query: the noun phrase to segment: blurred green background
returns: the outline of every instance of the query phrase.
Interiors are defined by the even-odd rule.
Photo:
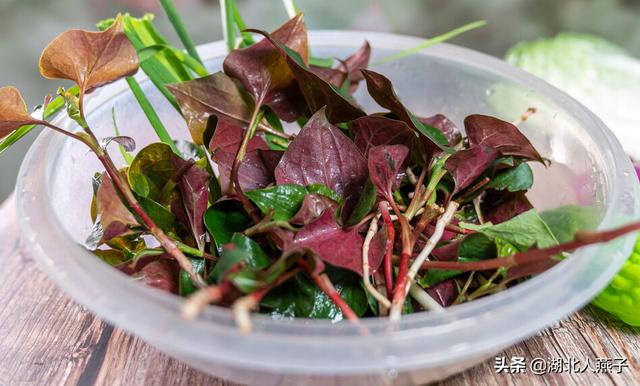
[[[562,30],[594,33],[622,46],[636,56],[640,56],[640,0],[394,0],[298,0],[297,4],[305,11],[308,29],[350,29],[384,31],[426,37],[438,34],[477,19],[487,19],[489,26],[464,35],[452,41],[457,44],[502,57],[508,48],[519,41],[554,35]],[[40,103],[44,95],[55,91],[57,83],[40,78],[37,65],[40,52],[53,37],[68,28],[92,29],[96,21],[112,16],[117,12],[129,12],[135,15],[152,12],[157,14],[157,24],[166,35],[175,39],[173,32],[155,0],[0,0],[0,85],[13,85],[21,89],[29,105]],[[221,39],[220,16],[217,0],[175,0],[198,44]],[[280,0],[238,0],[238,4],[249,25],[265,29],[274,28],[285,20],[286,14]],[[12,148],[0,155],[0,202],[12,191],[21,159],[37,133],[33,132]]]

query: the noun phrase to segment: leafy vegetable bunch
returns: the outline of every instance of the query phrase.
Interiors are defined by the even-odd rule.
[[[47,78],[73,80],[77,86],[69,90],[58,89],[58,98],[45,97],[42,119],[30,115],[19,92],[13,87],[0,88],[0,137],[6,137],[0,146],[7,147],[35,125],[42,125],[82,142],[100,159],[105,171],[95,175],[91,215],[95,225],[86,243],[101,259],[153,287],[186,296],[183,315],[194,318],[209,302],[232,307],[240,328],[249,329],[251,309],[283,316],[358,320],[362,316],[385,315],[396,321],[404,314],[424,310],[434,310],[500,291],[555,264],[565,252],[587,244],[606,241],[640,227],[638,223],[599,233],[578,233],[574,239],[560,244],[553,229],[534,210],[525,195],[534,182],[529,162],[546,162],[514,124],[486,115],[469,115],[464,121],[466,136],[445,116],[418,117],[404,106],[388,78],[368,68],[372,48],[366,43],[350,57],[336,61],[311,56],[304,19],[300,12],[272,33],[246,29],[233,1],[226,1],[225,19],[230,52],[223,62],[223,70],[209,75],[170,1],[161,1],[187,49],[186,53],[172,46],[154,29],[151,15],[138,19],[125,15],[99,23],[101,32],[67,31],[52,41],[42,54],[39,70]],[[110,138],[96,138],[86,118],[84,98],[96,88],[124,77],[160,139],[132,156],[136,141],[118,134]],[[185,119],[193,142],[174,142],[133,76],[140,67]],[[369,115],[359,107],[353,95],[362,82],[383,111]],[[71,133],[45,119],[62,106],[81,129]],[[107,150],[109,143],[117,143],[127,165],[116,167]]]

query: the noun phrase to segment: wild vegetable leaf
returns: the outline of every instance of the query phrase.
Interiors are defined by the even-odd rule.
[[[498,152],[491,148],[480,145],[476,145],[466,149],[458,151],[448,158],[445,163],[445,169],[447,169],[453,178],[455,183],[454,195],[469,186],[489,167],[497,156]]]
[[[177,170],[173,160],[174,154],[172,150],[168,145],[158,142],[149,145],[138,152],[130,166],[127,173],[130,186],[134,192],[141,196],[150,198],[161,202],[161,195],[166,186],[176,174]]]
[[[222,151],[234,154],[236,153],[240,147],[245,131],[242,127],[224,118],[218,118],[215,131],[209,144],[209,148],[213,154],[218,151]],[[247,151],[251,151],[259,149],[269,150],[269,147],[262,137],[255,135],[249,141]]]
[[[330,198],[324,195],[314,193],[305,195],[300,207],[293,217],[289,221],[293,224],[302,226],[311,223],[321,216],[326,210],[336,211],[338,207],[338,203]]]
[[[106,242],[118,236],[128,235],[136,232],[135,229],[140,227],[140,225],[134,216],[122,202],[109,176],[105,173],[102,177],[101,182],[96,195],[97,211],[100,222],[104,231],[102,242]]]
[[[240,233],[234,233],[229,243],[223,247],[222,253],[218,262],[210,274],[210,279],[219,284],[227,275],[231,269],[239,264],[242,265],[241,269],[245,269],[258,270],[263,269],[270,265],[270,261],[268,257],[261,247],[256,242]]]
[[[22,126],[27,125],[34,125],[41,124],[40,120],[35,119],[29,115],[26,104],[19,91],[14,87],[8,86],[0,88],[0,139],[5,137]]]
[[[203,217],[208,207],[209,199],[209,184],[211,177],[209,173],[197,166],[191,161],[185,161],[174,155],[172,160],[177,170],[185,170],[178,178],[177,183],[180,190],[181,201],[188,219],[188,228],[192,233],[200,251],[204,251],[205,241],[205,227],[203,221]],[[191,166],[187,166],[190,162]]]
[[[568,205],[555,209],[542,212],[539,216],[544,220],[560,243],[568,242],[573,239],[578,231],[594,230],[600,222],[601,216],[593,207],[587,206]]]
[[[367,177],[367,165],[364,158],[353,142],[336,127],[329,123],[325,115],[325,110],[321,109],[310,119],[302,130],[289,146],[275,170],[275,176],[277,184],[296,184],[304,186],[317,183],[325,185],[340,195],[346,201],[357,200]]]
[[[136,73],[139,65],[138,58],[135,50],[124,33],[121,18],[118,18],[110,28],[102,32],[92,32],[80,30],[69,30],[56,37],[44,50],[40,59],[40,72],[44,77],[52,79],[65,79],[72,80],[80,86],[80,95],[90,92],[97,87]]]
[[[203,143],[208,120],[211,115],[217,115],[220,119],[225,118],[243,127],[249,123],[253,107],[253,103],[240,87],[228,76],[222,72],[218,72],[209,76],[181,83],[167,85],[168,90],[174,95],[178,103],[189,128],[192,137],[197,146]]]
[[[544,163],[543,159],[527,138],[522,134],[516,126],[508,122],[489,116],[476,114],[466,117],[464,123],[466,132],[468,139],[471,144],[482,145],[495,149],[503,156],[514,156],[537,161]]]
[[[151,218],[163,231],[167,232],[171,232],[175,231],[175,226],[176,218],[174,214],[166,207],[155,201],[149,198],[142,196],[137,195],[136,197],[143,209]]]
[[[458,249],[458,256],[462,258],[481,260],[482,259],[488,259],[497,257],[498,253],[496,242],[491,238],[485,234],[480,232],[476,232],[466,236],[460,243]]]
[[[457,297],[459,292],[456,282],[452,279],[448,279],[432,286],[426,289],[426,292],[443,307],[448,307],[454,302]]]
[[[197,291],[198,287],[194,284],[190,276],[185,270],[181,269],[179,275],[179,294],[184,297],[186,297]],[[205,260],[201,259],[189,258],[190,261],[193,267],[195,272],[201,275],[205,272]]]
[[[425,124],[436,128],[443,133],[449,142],[449,146],[454,147],[462,141],[462,135],[460,131],[454,123],[445,116],[441,114],[436,114],[429,117],[424,118],[418,117],[421,122]]]
[[[263,188],[274,182],[275,182],[274,170],[283,155],[283,152],[272,150],[261,150],[260,149],[247,152],[238,170],[238,177],[240,186],[243,191],[246,191]],[[230,181],[231,170],[236,154],[222,151],[219,151],[214,154],[213,159],[218,165],[220,176],[221,188],[223,192],[231,192],[232,189]]]
[[[404,107],[394,90],[391,81],[383,75],[370,70],[362,70],[367,86],[369,93],[380,106],[387,109],[412,128],[426,137],[434,145],[448,152],[450,151],[449,142],[446,137],[441,131],[434,127],[421,122],[416,116]]]
[[[286,60],[280,53],[278,49],[266,39],[263,40],[247,48],[234,50],[225,59],[223,65],[226,74],[239,80],[258,103],[269,106],[281,119],[291,122],[306,112],[306,105],[300,103],[300,92],[298,86]],[[298,54],[304,63],[308,63],[308,52],[307,33],[302,13],[296,16],[271,33],[271,37]]]
[[[311,195],[312,191],[319,192],[323,190],[313,186],[307,187],[295,184],[283,184],[275,186],[244,192],[251,201],[266,215],[273,211],[273,219],[287,221],[293,217],[299,211],[302,206],[306,196]],[[331,194],[329,189],[329,192],[323,191],[325,197],[331,196],[335,197],[335,193]]]
[[[534,246],[541,248],[551,247],[559,243],[547,225],[533,208],[532,209],[498,225],[488,224],[480,225],[461,223],[462,227],[479,232],[494,240],[498,238],[513,244],[520,250],[525,250]]]
[[[377,197],[377,191],[370,178],[368,178],[363,188],[363,190],[357,202],[350,202],[351,208],[345,206],[342,211],[341,218],[344,222],[345,226],[349,227],[357,224],[369,214],[375,205]]]
[[[525,195],[524,191],[512,193],[507,191],[499,191],[487,190],[483,200],[483,212],[485,215],[485,221],[495,224],[499,224],[508,220],[520,214],[533,209],[533,207]]]
[[[379,116],[365,116],[349,122],[348,126],[353,138],[354,142],[361,152],[366,155],[372,147],[383,145],[395,145],[402,144],[410,148],[417,137],[404,122]]]
[[[326,210],[317,220],[307,225],[296,234],[292,242],[286,246],[284,253],[289,254],[296,251],[310,251],[323,261],[337,267],[345,268],[362,275],[362,249],[363,239],[356,229],[343,230],[336,221],[331,210]],[[382,261],[370,261],[371,269],[376,269]]]
[[[209,207],[204,216],[205,225],[212,237],[217,250],[221,253],[223,245],[231,242],[232,237],[235,232],[242,232],[249,226],[250,219],[246,212],[242,209],[242,205],[238,201],[227,199],[222,199]]]
[[[146,265],[139,271],[131,275],[135,280],[138,280],[145,285],[170,293],[179,293],[179,286],[178,281],[179,271],[177,263],[173,260],[162,259],[160,260],[153,261]]]
[[[367,68],[370,59],[371,49],[369,44],[366,40],[362,47],[358,49],[355,53],[343,60],[339,61],[339,64],[336,68],[324,67],[309,65],[310,70],[328,83],[337,88],[342,88],[346,85],[351,94],[355,92],[360,81],[364,79],[360,70]]]
[[[510,192],[514,192],[528,190],[533,186],[533,173],[530,167],[527,163],[523,162],[517,166],[497,174],[486,187],[498,190],[506,190]]]
[[[371,148],[368,154],[368,167],[372,183],[383,196],[389,201],[393,200],[392,193],[398,183],[397,178],[399,172],[405,159],[409,153],[409,149],[403,145],[383,145]]]
[[[256,30],[249,30],[249,31],[261,34],[275,46],[286,59],[286,61],[294,76],[311,112],[316,112],[326,106],[326,115],[329,121],[335,124],[352,120],[365,115],[361,109],[345,98],[334,87],[312,72],[307,66],[304,60],[298,53],[277,41],[264,31]]]

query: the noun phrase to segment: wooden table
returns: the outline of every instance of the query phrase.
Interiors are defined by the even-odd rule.
[[[0,261],[2,265],[0,272],[0,379],[0,385],[59,385],[63,384],[98,385],[212,385],[229,383],[198,371],[164,354],[140,340],[102,321],[74,302],[50,281],[26,252],[20,240],[15,218],[14,199],[10,198],[0,209]],[[578,359],[584,364],[589,357],[594,363],[598,357],[627,358],[629,366],[620,373],[600,374],[588,370],[584,373],[557,373],[537,376],[528,371],[523,374],[495,373],[495,358],[447,380],[441,385],[606,385],[610,384],[629,385],[640,384],[640,329],[631,328],[590,307],[498,355],[508,358],[524,357],[528,364],[535,358]]]

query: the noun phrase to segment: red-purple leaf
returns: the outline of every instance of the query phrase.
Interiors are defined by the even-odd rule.
[[[354,142],[361,152],[366,155],[372,147],[383,145],[394,145],[401,144],[409,146],[418,138],[404,122],[379,116],[365,116],[349,122],[348,126],[354,138]]]
[[[29,115],[27,107],[19,91],[14,87],[9,86],[0,88],[0,139],[8,135],[13,131],[24,125],[35,124],[39,124],[40,122]]]
[[[128,235],[134,233],[134,228],[139,228],[140,225],[135,217],[122,202],[114,186],[110,177],[106,173],[101,177],[101,182],[96,195],[97,211],[104,233],[100,243],[107,242],[115,237]]]
[[[453,241],[441,247],[434,249],[431,254],[435,258],[440,261],[453,261],[458,259],[458,252],[460,245],[461,241]]]
[[[472,145],[469,149],[461,150],[449,157],[445,163],[445,168],[449,171],[455,182],[455,188],[452,194],[456,194],[470,185],[488,168],[498,155],[498,151],[492,148],[479,145]]]
[[[306,106],[300,102],[300,93],[294,77],[286,61],[277,48],[266,39],[265,39],[247,48],[235,50],[230,53],[224,61],[223,65],[225,73],[234,78],[238,79],[256,100],[268,106],[282,119],[289,122],[293,121],[306,112]],[[302,13],[296,16],[271,33],[271,37],[297,53],[306,65],[308,59],[308,50],[307,33]]]
[[[516,126],[510,123],[491,116],[481,115],[476,114],[466,117],[464,123],[467,136],[471,144],[482,145],[495,149],[503,156],[515,156],[537,161],[544,163],[543,159],[527,138],[522,134]]]
[[[178,282],[179,268],[177,264],[174,260],[163,260],[165,259],[153,261],[146,265],[138,272],[132,275],[132,277],[151,287],[164,291],[177,294],[178,292]]]
[[[456,283],[454,279],[448,279],[432,286],[426,289],[426,292],[443,307],[448,307],[454,302],[458,295],[458,291]]]
[[[370,70],[361,70],[366,82],[369,93],[376,102],[382,107],[387,109],[414,130],[424,136],[428,141],[428,146],[427,151],[432,152],[437,147],[443,150],[449,151],[449,142],[443,133],[435,127],[426,124],[422,122],[408,110],[404,106],[395,92],[391,81],[383,75]]]
[[[335,219],[332,210],[326,210],[317,220],[307,225],[295,235],[293,241],[286,246],[285,251],[287,253],[307,250],[313,253],[321,260],[334,266],[348,269],[362,275],[362,251],[363,239],[355,227],[347,230],[342,229]]]
[[[360,81],[365,80],[361,70],[366,69],[369,63],[371,52],[371,47],[368,41],[365,41],[363,45],[360,49],[340,63],[339,67],[337,68],[343,71],[348,71],[348,77],[350,84],[349,92],[354,93]]]
[[[294,140],[289,145],[275,171],[275,176],[277,184],[296,184],[304,186],[317,183],[324,184],[340,195],[346,200],[353,198],[357,199],[367,179],[367,166],[366,161],[354,143],[337,128],[328,122],[323,108],[312,117]]]
[[[325,210],[330,209],[334,211],[338,208],[339,204],[324,195],[316,194],[307,194],[304,198],[301,206],[297,213],[288,221],[291,223],[297,225],[306,225],[314,221],[319,217],[320,217]]]
[[[393,200],[392,193],[397,182],[397,177],[404,161],[408,154],[409,150],[405,145],[383,145],[370,148],[368,155],[368,167],[371,181],[381,194],[389,201]]]
[[[533,209],[533,207],[526,197],[524,192],[517,192],[513,193],[505,191],[488,190],[487,193],[483,199],[483,212],[485,221],[497,224],[504,222],[520,214]]]
[[[242,127],[226,119],[218,118],[215,131],[210,141],[209,148],[212,153],[219,151],[235,154],[239,150],[245,131]],[[251,151],[259,149],[269,150],[269,146],[264,139],[256,135],[249,140],[247,151]]]
[[[310,112],[314,113],[320,110],[321,108],[326,107],[326,115],[329,121],[335,124],[352,120],[365,115],[361,109],[345,98],[328,83],[309,69],[303,59],[298,53],[288,47],[272,37],[268,33],[258,30],[247,30],[264,35],[280,52],[286,60],[296,80],[309,108]]]
[[[200,250],[204,250],[205,242],[205,228],[203,218],[204,214],[208,208],[209,184],[211,177],[209,173],[192,163],[192,164],[179,178],[177,182],[180,190],[181,200],[183,206],[188,220],[189,227]],[[181,169],[186,162],[175,155],[172,160],[177,169]]]
[[[274,182],[275,182],[274,171],[283,154],[281,151],[256,149],[247,153],[242,161],[238,170],[238,175],[240,186],[244,192],[265,187]],[[236,154],[222,151],[219,151],[214,154],[213,159],[218,165],[220,176],[221,187],[223,192],[231,192],[230,175],[232,167]]]
[[[429,117],[424,118],[420,117],[418,119],[422,122],[426,124],[434,127],[441,131],[445,136],[449,142],[449,146],[454,147],[462,141],[462,135],[460,131],[454,123],[445,116],[441,114],[436,114]]]
[[[217,73],[201,78],[177,84],[167,85],[167,88],[176,98],[194,141],[198,145],[203,144],[208,121],[211,115],[216,115],[219,120],[225,118],[229,121],[244,127],[248,124],[251,118],[251,112],[254,106],[250,96],[246,94],[235,81],[221,71]]]

